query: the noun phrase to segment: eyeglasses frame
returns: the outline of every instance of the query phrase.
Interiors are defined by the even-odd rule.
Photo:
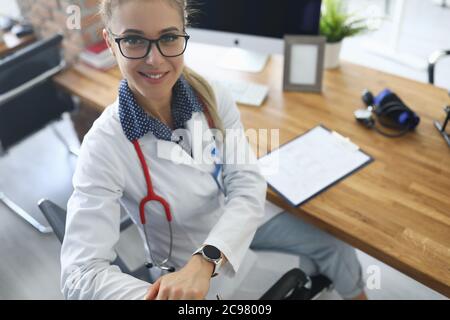
[[[159,41],[165,36],[167,36],[167,34],[161,35],[159,38],[155,39],[151,39],[138,35],[134,35],[148,41],[148,46],[146,52],[146,54],[141,57],[134,58],[126,56],[123,52],[121,46],[120,42],[124,39],[125,39],[130,36],[120,36],[113,33],[109,30],[107,30],[109,34],[113,37],[114,41],[116,42],[123,57],[128,59],[135,60],[142,59],[147,57],[151,50],[152,45],[154,42],[160,54],[164,57],[170,58],[177,57],[183,55],[187,47],[188,41],[191,37],[187,34],[182,35],[174,34],[172,36],[182,37],[185,38],[185,43],[183,51],[180,54],[171,56],[165,55],[162,51],[159,45]]]

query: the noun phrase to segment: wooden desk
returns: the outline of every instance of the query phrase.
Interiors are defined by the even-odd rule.
[[[36,39],[34,35],[28,35],[21,38],[16,37],[14,34],[9,32],[4,34],[3,37],[4,42],[0,44],[0,57],[10,54],[19,49],[25,46],[30,43],[34,42]]]
[[[249,74],[215,68],[214,62],[221,51],[215,47],[191,44],[186,56],[186,63],[204,75],[233,79],[245,79],[270,85],[269,97],[261,108],[239,106],[245,128],[257,128],[280,129],[280,142],[284,143],[320,123],[347,136],[375,158],[374,162],[298,208],[291,208],[270,190],[267,198],[293,213],[301,216],[345,241],[445,295],[450,297],[450,150],[432,123],[433,119],[443,120],[444,114],[442,107],[449,102],[446,91],[427,84],[420,83],[345,62],[340,69],[325,72],[323,94],[282,93],[282,56],[273,56],[266,68],[261,74]],[[392,88],[422,119],[416,131],[401,138],[388,139],[357,124],[353,117],[353,111],[362,105],[360,95],[365,87],[377,93],[386,87]],[[103,73],[78,65],[55,77],[56,83],[73,94],[78,96],[86,103],[100,111],[116,99],[120,72],[116,69]]]

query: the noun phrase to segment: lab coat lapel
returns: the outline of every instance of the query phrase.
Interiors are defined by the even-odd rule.
[[[211,154],[212,149],[216,147],[214,139],[210,132],[205,132],[210,129],[206,118],[203,113],[197,112],[192,114],[192,118],[186,122],[186,128],[189,132],[191,137],[192,147],[192,153],[194,161],[198,164],[203,164],[210,167],[214,167],[214,166],[210,158],[205,158]]]
[[[190,135],[190,141],[192,153],[192,156],[187,153],[181,146],[174,142],[162,140],[157,140],[157,152],[158,158],[168,160],[174,163],[185,165],[209,173],[213,172],[214,168],[214,163],[205,162],[203,158],[203,153],[206,147],[209,151],[214,144],[213,138],[203,141],[203,132],[209,129],[208,124],[204,116],[201,112],[195,112],[190,120],[186,122],[186,129]]]
[[[157,154],[158,158],[168,160],[172,162],[177,164],[181,164],[191,166],[195,166],[193,158],[189,155],[186,152],[182,147],[175,143],[170,141],[161,140],[157,140]]]

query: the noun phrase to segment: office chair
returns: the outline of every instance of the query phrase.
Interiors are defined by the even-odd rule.
[[[437,63],[438,62],[443,58],[447,56],[450,56],[450,50],[439,50],[434,52],[430,55],[430,56],[428,60],[428,80],[430,84],[434,84],[435,80],[435,67]]]
[[[430,56],[428,60],[428,80],[430,84],[434,84],[435,80],[435,67],[438,61],[445,57],[450,56],[450,50],[440,50],[433,52]],[[444,122],[442,123],[436,120],[433,121],[435,127],[443,137],[449,147],[450,147],[450,135],[447,133],[446,128],[450,120],[450,105],[444,106],[444,111],[446,115]],[[450,89],[449,91],[449,97],[450,95]]]
[[[49,200],[43,199],[38,202],[39,208],[46,218],[58,239],[62,243],[64,237],[65,231],[66,215],[66,211],[51,201]],[[119,267],[123,272],[145,281],[150,281],[150,278],[148,270],[145,265],[138,269],[133,271],[128,268],[127,266],[118,255],[116,259],[113,263]],[[120,231],[125,230],[132,225],[131,219],[123,219],[120,226]]]
[[[299,268],[294,268],[286,273],[268,290],[260,297],[260,300],[307,300],[312,299],[325,290],[331,289],[332,285],[331,281],[326,277],[320,274],[315,276],[309,277]],[[58,239],[62,243],[65,231],[66,215],[66,211],[51,201],[46,199],[42,199],[37,204],[53,229]],[[152,282],[147,268],[145,265],[135,270],[130,270],[118,255],[113,264],[118,266],[123,272],[145,281]],[[121,222],[120,231],[127,229],[132,223],[129,218]]]
[[[4,155],[10,148],[43,128],[55,120],[60,119],[63,113],[75,111],[76,106],[70,96],[59,91],[53,83],[51,77],[59,72],[66,66],[61,54],[60,45],[63,37],[58,34],[50,38],[36,42],[0,60],[0,155]],[[50,233],[51,229],[41,224],[22,208],[7,197],[4,193],[0,192],[0,201],[42,233]],[[69,150],[72,154],[77,154],[77,150],[69,146],[57,129],[52,125],[53,131]]]

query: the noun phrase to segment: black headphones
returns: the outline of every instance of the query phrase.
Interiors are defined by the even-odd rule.
[[[385,89],[375,97],[373,95],[370,91],[366,90],[363,92],[362,99],[367,108],[365,109],[359,109],[354,112],[354,115],[357,120],[368,128],[372,128],[382,135],[389,137],[399,137],[414,129],[420,123],[420,118],[407,106],[403,102],[399,97],[388,89]],[[399,132],[391,133],[380,130],[376,125],[376,121],[377,121],[383,126]],[[373,116],[374,113],[376,117],[376,120]]]

